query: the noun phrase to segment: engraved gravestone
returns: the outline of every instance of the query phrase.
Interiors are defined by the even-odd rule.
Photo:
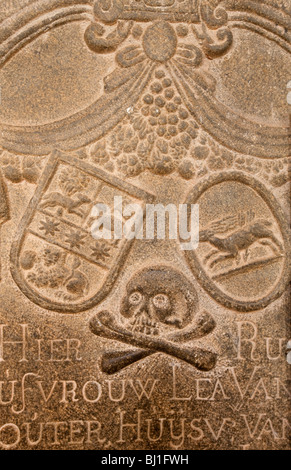
[[[290,449],[290,260],[290,132],[291,0],[0,0],[0,268],[0,449],[201,450]],[[199,208],[199,218],[195,218],[199,241],[191,237],[190,250],[185,242],[191,231],[195,206]]]

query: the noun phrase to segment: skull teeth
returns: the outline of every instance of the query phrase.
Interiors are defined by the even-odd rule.
[[[146,325],[137,325],[131,328],[133,332],[146,334],[149,335],[159,335],[159,331],[158,328],[153,328]]]
[[[149,335],[159,335],[159,330],[157,322],[149,318],[142,315],[140,316],[135,318],[130,328],[133,332],[137,333],[141,333]]]

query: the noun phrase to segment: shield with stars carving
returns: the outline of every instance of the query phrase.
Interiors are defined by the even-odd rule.
[[[13,278],[26,296],[31,300],[44,308],[65,313],[73,313],[86,310],[98,303],[108,294],[118,276],[133,241],[127,238],[107,239],[95,239],[92,233],[92,208],[98,203],[107,205],[114,212],[114,197],[119,196],[122,204],[137,204],[144,207],[146,201],[150,202],[154,199],[150,194],[105,173],[70,155],[55,152],[50,159],[46,170],[21,222],[16,241],[12,244],[11,257]]]

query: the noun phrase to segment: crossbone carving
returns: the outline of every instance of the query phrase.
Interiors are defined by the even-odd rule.
[[[217,353],[197,347],[192,347],[179,344],[195,339],[202,338],[215,329],[215,322],[211,315],[205,311],[195,316],[195,320],[193,323],[193,317],[197,310],[198,302],[196,291],[186,277],[171,268],[162,266],[143,270],[133,277],[127,286],[125,295],[121,304],[121,314],[127,321],[126,325],[118,323],[108,311],[102,311],[92,318],[90,322],[90,329],[95,335],[119,341],[140,348],[123,351],[106,351],[103,355],[101,365],[102,370],[108,374],[112,374],[131,364],[155,353],[160,352],[164,353],[184,361],[203,371],[211,370],[215,366]]]

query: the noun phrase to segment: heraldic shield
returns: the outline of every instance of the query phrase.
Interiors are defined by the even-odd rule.
[[[110,292],[134,240],[123,238],[115,240],[112,232],[112,239],[95,239],[92,234],[92,209],[97,203],[106,204],[114,214],[114,197],[120,197],[121,204],[137,204],[143,208],[146,202],[153,202],[153,196],[70,155],[58,152],[54,152],[51,158],[35,193],[24,215],[11,250],[11,269],[14,280],[26,296],[35,303],[44,308],[64,313],[75,313],[89,309],[101,301]]]

